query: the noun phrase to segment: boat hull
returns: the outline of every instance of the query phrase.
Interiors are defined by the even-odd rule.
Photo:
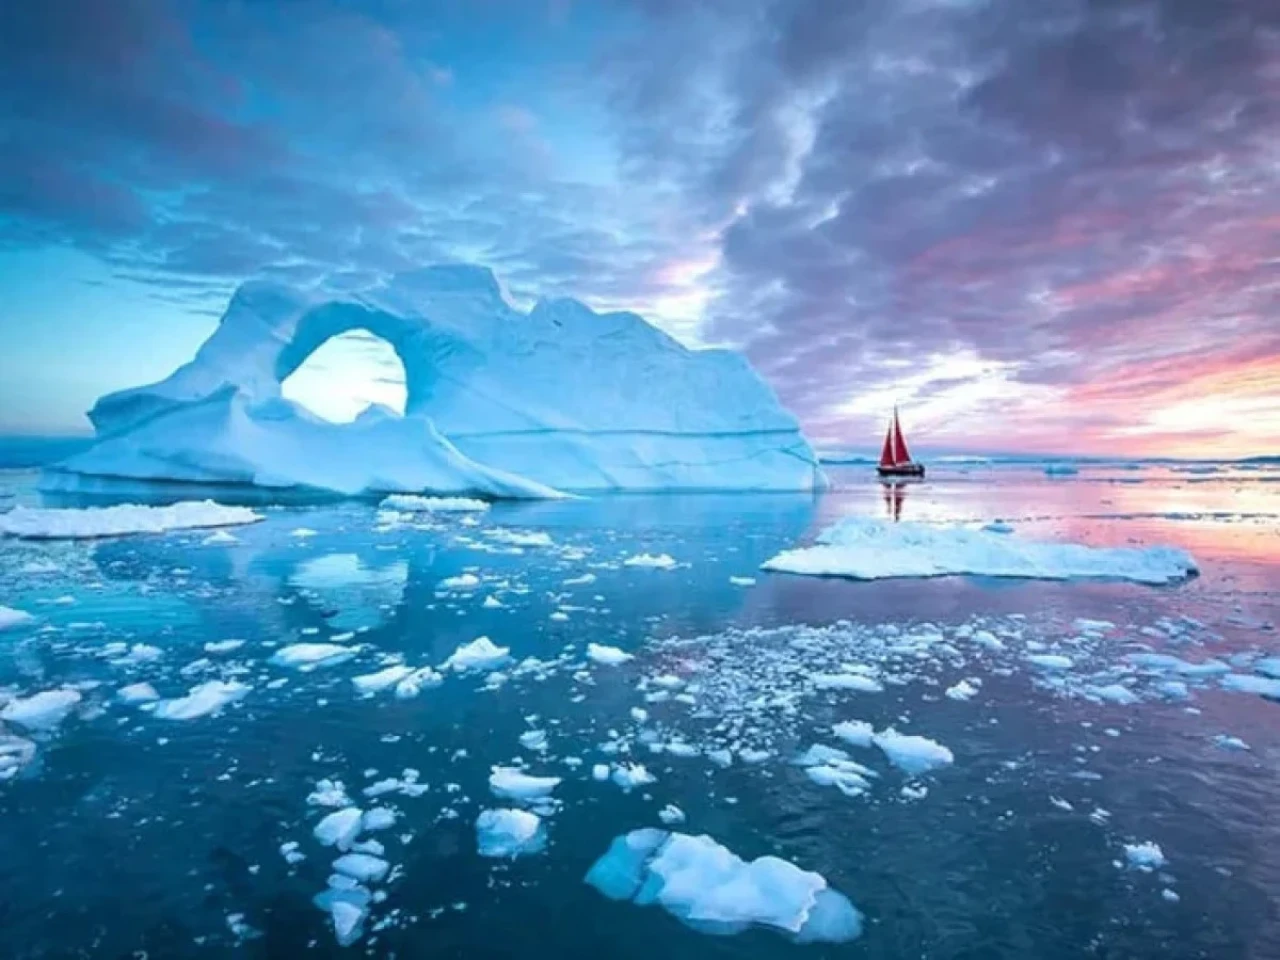
[[[878,476],[885,477],[909,477],[922,478],[925,474],[925,469],[923,465],[918,463],[909,463],[890,466],[877,466]]]

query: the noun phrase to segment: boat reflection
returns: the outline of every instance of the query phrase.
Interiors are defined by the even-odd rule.
[[[903,508],[906,498],[906,484],[898,482],[882,482],[882,498],[887,516],[895,522],[900,521]]]

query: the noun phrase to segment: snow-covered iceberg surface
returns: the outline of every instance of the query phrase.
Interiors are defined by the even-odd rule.
[[[763,564],[765,570],[801,574],[869,579],[973,574],[982,576],[1048,579],[1106,578],[1161,585],[1198,574],[1196,561],[1183,549],[1165,546],[1145,548],[1099,548],[1080,544],[1025,540],[1015,534],[995,533],[985,529],[904,522],[893,523],[862,517],[847,517],[819,534],[813,546],[784,551]]]
[[[490,497],[546,497],[561,491],[656,490],[809,490],[825,483],[816,458],[792,417],[740,354],[722,350],[689,350],[632,313],[597,314],[576,300],[543,300],[526,314],[509,306],[490,271],[476,266],[437,266],[406,274],[350,299],[330,300],[271,284],[244,283],[234,295],[217,329],[190,361],[161,382],[102,396],[90,412],[98,442],[44,475],[45,490],[79,490],[113,480],[172,481],[324,490],[342,494],[391,493],[475,494]],[[404,363],[408,393],[405,417],[372,405],[352,423],[340,425],[321,420],[282,396],[281,385],[318,347],[336,335],[360,328],[386,340]]]
[[[641,905],[656,903],[694,929],[713,934],[736,934],[756,925],[772,928],[799,942],[846,942],[860,936],[862,917],[846,897],[828,886],[825,878],[771,855],[746,862],[708,836],[694,836],[652,828],[636,830],[615,839],[607,852],[590,868],[585,881],[613,900],[630,900]]]
[[[178,530],[243,525],[263,520],[263,515],[244,507],[227,506],[207,501],[183,501],[165,507],[128,504],[102,508],[68,509],[39,509],[20,506],[0,515],[0,534],[29,539],[88,539]]]

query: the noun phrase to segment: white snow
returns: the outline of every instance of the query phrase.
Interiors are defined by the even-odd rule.
[[[143,682],[133,684],[120,688],[117,692],[117,697],[123,702],[129,704],[138,704],[152,702],[160,699],[159,695],[151,684]]]
[[[361,810],[355,807],[347,807],[328,814],[318,822],[313,831],[316,840],[326,846],[334,846],[341,850],[349,848],[359,835],[363,827]]]
[[[303,672],[308,672],[319,667],[337,665],[355,656],[357,649],[336,644],[315,642],[302,642],[279,648],[270,659],[273,664],[296,669]]]
[[[21,625],[30,623],[34,621],[34,617],[25,611],[2,605],[0,605],[0,630],[10,629]]]
[[[498,497],[549,497],[568,490],[811,490],[825,485],[816,457],[789,414],[741,355],[721,349],[690,350],[631,312],[597,313],[573,299],[543,298],[527,314],[507,302],[493,273],[471,265],[422,267],[341,296],[257,281],[240,285],[215,331],[192,358],[161,382],[102,396],[89,414],[97,432],[96,445],[44,473],[44,489],[90,489],[104,478],[249,483],[272,488],[304,487],[353,495],[373,492]],[[322,420],[286,397],[281,385],[326,340],[360,328],[392,345],[404,364],[409,401],[404,416],[372,404],[350,424]]]
[[[766,855],[747,863],[708,836],[696,836],[644,828],[619,837],[587,873],[586,882],[613,900],[631,900],[640,905],[656,903],[694,929],[714,934],[734,934],[756,925],[772,928],[800,942],[841,942],[854,939],[861,934],[862,918],[846,897],[831,889],[820,874],[803,870],[780,858]]]
[[[16,698],[8,702],[0,713],[0,720],[15,724],[28,730],[49,730],[57,727],[81,700],[81,694],[73,689],[63,688],[39,692],[24,698]]]
[[[470,670],[485,670],[494,668],[506,662],[510,655],[510,648],[497,646],[487,637],[482,636],[469,643],[459,645],[454,652],[443,664],[442,668],[462,672]]]
[[[379,506],[383,509],[406,513],[431,513],[482,512],[490,509],[490,504],[484,500],[462,497],[427,497],[409,494],[395,494],[385,498]]]
[[[476,821],[478,851],[481,856],[504,858],[539,852],[545,845],[545,831],[540,818],[534,813],[517,809],[490,809],[482,811]]]
[[[669,555],[664,553],[653,555],[646,553],[640,553],[626,558],[622,561],[624,566],[641,568],[664,569],[671,569],[677,566],[677,562]]]
[[[933,740],[920,736],[900,734],[891,727],[874,735],[872,743],[880,748],[890,762],[908,775],[915,776],[953,763],[954,757],[949,749]]]
[[[549,796],[561,782],[561,777],[539,777],[528,775],[518,768],[494,766],[488,782],[493,793],[500,798],[526,802],[541,800]]]
[[[1134,844],[1124,844],[1124,850],[1127,863],[1131,868],[1149,872],[1163,867],[1167,861],[1159,845],[1153,842],[1148,841]]]
[[[167,506],[151,506],[132,504],[103,507],[53,509],[18,507],[0,515],[0,534],[30,539],[70,539],[111,537],[134,534],[159,533],[172,530],[216,527],[249,524],[264,519],[263,515],[244,507],[226,506],[207,501],[186,501]]]
[[[1163,584],[1183,579],[1199,571],[1191,555],[1175,547],[1101,548],[1077,544],[1026,540],[1014,534],[999,534],[963,526],[905,522],[895,523],[857,516],[844,518],[818,535],[816,545],[784,551],[763,564],[765,570],[800,574],[871,579],[969,574],[982,576],[1051,579],[1099,578],[1128,580],[1149,584]]]
[[[163,719],[182,721],[200,718],[218,712],[230,703],[240,700],[249,693],[251,687],[235,681],[226,682],[218,680],[212,680],[191,688],[187,696],[159,702],[153,712],[153,716]]]
[[[592,643],[588,643],[587,650],[587,655],[589,659],[598,664],[616,666],[633,659],[633,656],[616,647]]]

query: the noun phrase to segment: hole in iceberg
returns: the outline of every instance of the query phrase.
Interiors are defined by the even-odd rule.
[[[399,417],[404,415],[407,394],[405,368],[394,348],[384,339],[364,330],[350,330],[327,339],[291,374],[281,382],[281,395],[325,421],[342,424],[353,422],[372,405],[385,407]]]

